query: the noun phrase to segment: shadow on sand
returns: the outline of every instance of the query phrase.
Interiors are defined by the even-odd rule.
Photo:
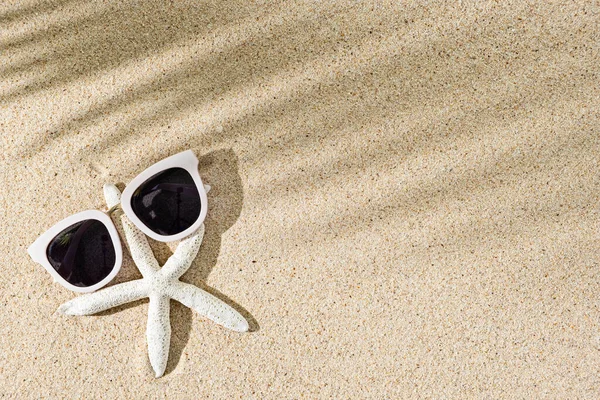
[[[250,325],[250,333],[259,330],[259,326],[255,318],[245,309],[228,297],[217,290],[207,286],[205,282],[217,262],[221,246],[221,237],[237,220],[241,212],[243,201],[243,188],[241,179],[239,175],[237,157],[232,149],[221,149],[209,153],[199,158],[199,170],[204,182],[211,185],[211,190],[208,195],[209,199],[209,210],[205,223],[205,233],[201,248],[190,269],[182,276],[181,280],[195,285],[214,295],[234,308],[244,316]],[[193,314],[192,310],[175,301],[171,301],[171,323],[172,331],[169,361],[166,372],[170,373],[177,365],[190,336]],[[113,284],[141,278],[141,274],[137,270],[128,253],[124,258],[123,268]],[[171,248],[166,244],[148,239],[158,261],[162,266],[172,253]],[[140,300],[108,310],[96,315],[101,316],[110,315],[142,304],[148,300]]]

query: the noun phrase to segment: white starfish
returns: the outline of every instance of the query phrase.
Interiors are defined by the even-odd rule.
[[[174,252],[161,269],[144,234],[123,214],[121,220],[132,259],[142,275],[142,279],[121,283],[90,294],[82,295],[61,305],[57,312],[68,315],[91,315],[120,305],[147,297],[149,301],[147,336],[149,359],[157,378],[164,374],[168,358],[171,332],[170,319],[170,299],[176,300],[215,322],[235,331],[246,332],[250,328],[246,319],[233,308],[209,293],[193,285],[179,281],[180,277],[187,271],[198,252],[204,235],[204,225],[193,235],[181,241]],[[104,194],[109,208],[119,203],[121,192],[113,185],[104,185]]]

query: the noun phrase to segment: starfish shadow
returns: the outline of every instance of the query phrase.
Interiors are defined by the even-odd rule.
[[[246,310],[238,304],[217,290],[206,285],[206,281],[217,262],[221,246],[221,238],[224,233],[235,224],[241,213],[243,201],[243,186],[238,170],[237,156],[232,149],[221,149],[209,153],[199,158],[199,170],[204,182],[212,186],[209,195],[209,209],[205,224],[205,232],[201,248],[190,269],[182,276],[181,281],[193,284],[210,293],[234,308],[247,320],[250,327],[250,332],[259,331],[259,326],[255,318]],[[184,349],[189,341],[194,311],[175,301],[171,301],[171,324],[172,332],[169,359],[165,373],[169,374],[178,364]],[[167,244],[151,241],[151,245],[159,262],[164,262],[170,255]],[[199,150],[195,154],[202,154]]]
[[[243,186],[238,172],[237,157],[232,149],[220,149],[207,154],[199,158],[199,171],[205,183],[211,185],[209,195],[209,210],[205,222],[205,230],[200,249],[190,268],[181,278],[182,282],[190,283],[213,295],[233,308],[248,322],[249,332],[259,331],[259,326],[255,318],[241,306],[217,290],[208,286],[205,282],[217,262],[221,246],[221,237],[237,220],[241,212],[243,201]],[[170,301],[170,314],[171,336],[168,361],[165,374],[169,374],[178,364],[184,349],[188,342],[192,326],[193,310],[176,301]],[[124,252],[123,264],[120,273],[110,286],[142,278],[140,272],[128,252]],[[173,253],[173,249],[180,243],[168,244],[146,238],[159,265],[163,266]],[[120,305],[95,314],[97,316],[110,315],[148,302],[147,298]],[[121,224],[116,224],[121,237],[126,237]],[[123,191],[124,185],[119,184],[119,189]]]

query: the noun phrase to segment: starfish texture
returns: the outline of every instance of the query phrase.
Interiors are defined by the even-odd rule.
[[[189,269],[199,250],[204,234],[204,225],[193,235],[181,241],[174,252],[161,269],[145,236],[126,216],[122,215],[123,228],[132,259],[142,275],[142,279],[121,283],[90,294],[83,295],[67,302],[59,307],[58,312],[67,315],[90,315],[127,303],[148,297],[149,301],[147,332],[148,353],[151,365],[157,377],[163,376],[166,367],[169,353],[171,331],[170,320],[170,299],[176,300],[215,322],[234,331],[245,332],[249,329],[248,323],[242,315],[226,303],[205,291],[193,285],[179,281],[180,277]],[[109,208],[119,203],[121,192],[113,185],[104,185],[104,194]]]

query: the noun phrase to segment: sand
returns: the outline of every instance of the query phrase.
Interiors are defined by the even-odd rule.
[[[0,393],[6,398],[206,398],[225,399],[382,398],[600,398],[600,214],[600,34],[600,6],[594,2],[486,2],[240,1],[125,1],[4,1],[0,7],[0,99],[2,252],[6,257],[0,264]],[[59,305],[77,295],[52,282],[43,268],[30,260],[25,249],[44,231],[73,212],[104,208],[103,183],[125,184],[151,164],[188,148],[200,157],[200,174],[212,187],[204,247],[183,280],[204,287],[244,311],[255,331],[247,334],[231,333],[172,301],[172,348],[166,376],[154,379],[147,357],[145,332],[148,302],[142,301],[91,317],[66,317],[54,314]],[[140,277],[127,254],[116,283]],[[163,263],[176,244],[151,243]]]

